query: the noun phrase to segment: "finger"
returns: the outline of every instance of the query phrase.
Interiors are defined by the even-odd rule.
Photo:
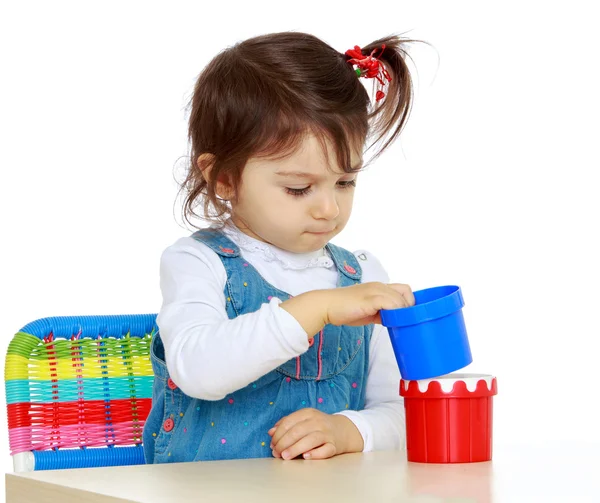
[[[272,441],[272,449],[281,454],[291,446],[301,440],[301,439],[315,431],[320,431],[320,429],[314,421],[306,420],[296,424],[289,430],[276,442]]]
[[[271,438],[271,447],[272,449],[280,442],[282,437],[292,428],[297,424],[293,421],[283,421],[279,426],[274,429],[269,430]]]
[[[304,454],[304,453],[309,452],[326,443],[326,437],[324,433],[320,431],[314,431],[304,436],[281,452],[281,457],[286,460],[293,459]]]
[[[334,456],[337,452],[335,447],[332,443],[328,442],[321,446],[304,453],[303,456],[304,459],[314,459],[312,460],[321,459],[326,459]]]
[[[406,303],[406,299],[399,293],[393,290],[389,289],[384,293],[380,294],[373,297],[372,302],[372,306],[376,312],[382,309],[388,310],[402,308],[407,307]]]
[[[276,423],[275,430],[271,429],[269,435],[272,437],[271,444],[273,446],[277,445],[281,438],[298,423],[312,416],[314,409],[306,408],[308,409],[302,409],[282,418]]]
[[[272,437],[271,444],[271,449],[280,440],[283,435],[297,423],[299,419],[297,414],[293,413],[280,419],[267,433]]]
[[[409,285],[403,284],[389,284],[388,286],[393,289],[397,292],[400,293],[409,307],[415,305],[415,299],[412,290]]]
[[[406,289],[402,294],[405,299],[407,303],[408,307],[414,306],[416,302],[414,295],[411,288],[407,285],[405,285]]]
[[[277,421],[273,427],[267,432],[271,437],[276,430],[279,425],[280,425],[284,418],[281,418],[281,419]]]
[[[392,291],[391,295],[389,295],[390,290],[388,288],[387,295],[377,295],[371,299],[372,303],[370,309],[365,309],[365,311],[373,311],[373,314],[370,314],[362,318],[345,323],[349,326],[362,326],[374,323],[377,324],[382,324],[380,313],[381,310],[390,310],[408,307],[408,302],[404,296],[396,291]]]
[[[375,323],[376,324],[381,324],[381,318],[378,311],[377,313],[372,316],[369,316],[361,319],[346,323],[347,326],[362,326]]]
[[[405,287],[408,285],[397,285],[393,284],[387,286],[376,295],[374,297],[375,306],[379,309],[395,309],[407,307],[409,306],[410,297],[413,293],[407,293],[411,291],[401,287]],[[405,297],[406,293],[409,298]]]

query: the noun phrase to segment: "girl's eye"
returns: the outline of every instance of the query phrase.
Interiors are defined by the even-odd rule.
[[[346,181],[339,181],[338,184],[341,188],[346,188],[355,187],[356,185],[356,179],[352,180]]]
[[[310,191],[311,186],[307,186],[307,187],[299,189],[293,188],[285,188],[286,192],[294,196],[302,196],[308,194]]]
[[[311,190],[311,186],[306,186],[308,187],[298,189],[296,188],[285,188],[286,192],[294,196],[303,196],[308,194]],[[351,180],[347,181],[341,181],[337,182],[338,188],[345,189],[356,186],[356,180]]]

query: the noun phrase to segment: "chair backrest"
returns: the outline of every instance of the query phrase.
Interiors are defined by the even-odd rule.
[[[8,346],[5,368],[5,379],[10,448],[16,471],[135,464],[143,464],[142,429],[151,407],[153,376],[149,354],[152,335],[157,331],[156,314],[85,316],[44,318],[30,323],[17,332]]]

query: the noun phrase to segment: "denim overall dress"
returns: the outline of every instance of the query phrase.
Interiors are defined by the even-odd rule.
[[[210,401],[194,398],[184,394],[170,377],[165,363],[164,348],[158,332],[153,338],[151,345],[151,358],[154,375],[152,406],[143,431],[143,447],[147,463],[157,463],[265,457],[271,456],[269,429],[281,418],[303,408],[314,408],[329,414],[345,410],[360,410],[364,408],[369,356],[369,346],[373,325],[358,327],[326,325],[322,331],[315,336],[307,352],[290,360],[253,382],[218,401]],[[290,298],[289,294],[278,289],[263,279],[256,269],[241,256],[239,248],[218,230],[204,229],[191,236],[208,246],[220,257],[227,275],[227,280],[224,291],[227,313],[230,319],[242,314],[254,312],[273,297],[285,300]],[[361,282],[361,268],[353,254],[329,243],[326,248],[338,270],[338,287],[349,286]]]

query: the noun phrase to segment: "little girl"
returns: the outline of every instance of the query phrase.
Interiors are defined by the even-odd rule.
[[[164,302],[156,320],[160,331],[152,340],[151,357],[155,375],[152,408],[144,428],[143,443],[147,463],[263,457],[322,459],[342,453],[401,448],[404,437],[403,404],[398,394],[399,372],[386,330],[380,325],[379,310],[414,305],[414,298],[408,285],[388,284],[388,277],[375,257],[363,250],[352,253],[329,242],[348,222],[366,138],[391,136],[376,157],[399,135],[410,110],[412,88],[403,44],[410,41],[393,36],[340,53],[314,36],[293,31],[250,38],[218,54],[199,76],[191,102],[189,125],[191,162],[183,188],[186,192],[184,211],[187,221],[202,204],[201,215],[214,223],[210,228],[202,229],[168,247],[161,258],[161,288]],[[359,77],[372,78],[377,90],[373,104]]]

